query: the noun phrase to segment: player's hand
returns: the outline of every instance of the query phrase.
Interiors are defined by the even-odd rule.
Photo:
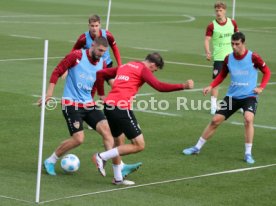
[[[209,61],[211,61],[212,56],[210,52],[207,52],[206,55],[206,59]]]
[[[258,87],[254,89],[254,93],[259,94],[263,91],[263,88],[259,87]]]
[[[190,79],[191,80],[187,80],[183,85],[184,85],[184,89],[193,89],[194,87],[194,81]]]
[[[210,86],[203,88],[203,95],[206,96],[212,89],[212,87]]]
[[[68,75],[68,71],[65,71],[65,72],[61,77],[63,80],[66,79],[67,75]]]
[[[50,96],[46,95],[45,104],[51,99],[52,99],[52,96]],[[37,105],[40,107],[42,104],[42,98],[41,98],[37,101]]]

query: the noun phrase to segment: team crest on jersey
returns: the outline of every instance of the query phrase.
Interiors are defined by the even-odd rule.
[[[73,124],[73,126],[77,129],[81,128],[80,127],[80,122],[79,121],[75,121]]]
[[[218,70],[214,70],[213,72],[215,76],[216,75],[218,74]]]

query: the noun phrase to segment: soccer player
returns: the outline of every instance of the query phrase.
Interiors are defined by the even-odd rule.
[[[255,161],[251,153],[254,134],[254,128],[253,124],[257,106],[257,99],[259,94],[261,94],[269,80],[271,73],[269,68],[258,54],[246,49],[245,42],[245,38],[244,33],[238,32],[231,35],[233,52],[226,56],[221,73],[215,78],[209,86],[203,89],[203,94],[205,95],[211,91],[215,87],[219,85],[226,77],[228,73],[230,74],[231,82],[226,95],[224,102],[203,132],[196,145],[192,147],[183,150],[184,155],[198,154],[203,146],[211,137],[222,122],[227,119],[239,109],[243,107],[244,113],[245,143],[245,152],[244,159],[246,163],[253,164]],[[263,74],[262,80],[260,86],[257,86],[258,68]]]
[[[232,52],[231,41],[231,36],[233,33],[238,31],[237,23],[231,19],[226,17],[226,3],[219,1],[217,1],[214,6],[215,11],[216,15],[216,19],[211,22],[208,26],[206,30],[204,45],[205,48],[206,58],[209,62],[213,56],[213,79],[215,79],[222,69],[223,61],[226,55]],[[211,91],[211,114],[214,115],[217,109],[218,88],[214,87]],[[211,56],[210,47],[210,40],[212,39],[213,50],[213,54]]]
[[[104,109],[105,114],[109,123],[112,135],[115,139],[115,143],[116,147],[106,152],[98,153],[93,156],[93,160],[97,167],[100,173],[104,173],[103,162],[115,157],[113,164],[114,177],[113,182],[115,184],[135,184],[132,182],[123,180],[120,170],[120,156],[136,153],[144,150],[145,144],[143,135],[132,110],[131,111],[132,101],[141,86],[146,83],[155,89],[161,92],[168,92],[193,88],[193,80],[187,80],[186,83],[172,84],[161,82],[153,75],[153,72],[163,68],[164,63],[162,58],[159,53],[152,53],[146,56],[145,61],[130,62],[115,68],[108,69],[97,72],[97,82],[98,94],[104,98],[104,91],[103,87],[105,78],[116,77],[112,88],[108,95],[104,100],[105,104]],[[124,134],[131,142],[130,144],[123,144],[118,138]]]
[[[83,143],[84,139],[83,122],[84,121],[100,134],[103,138],[104,145],[106,150],[113,148],[114,142],[108,123],[103,113],[95,104],[91,93],[96,77],[96,72],[104,67],[104,61],[102,57],[108,46],[107,40],[103,37],[95,38],[91,48],[84,50],[76,50],[67,55],[57,66],[54,70],[51,76],[46,98],[47,102],[53,95],[54,89],[59,77],[66,71],[68,71],[68,77],[67,75],[62,101],[62,111],[70,133],[70,138],[62,142],[53,153],[53,154],[44,161],[44,166],[49,175],[56,175],[55,169],[55,165],[58,159],[67,152]],[[126,165],[127,167],[122,167],[122,173],[126,176],[138,167],[134,166],[133,168],[132,165]],[[39,102],[41,105],[41,100]]]
[[[86,32],[80,35],[72,50],[72,51],[80,49],[86,49],[90,48],[92,43],[96,37],[102,36],[106,38],[108,41],[109,46],[105,53],[104,52],[103,58],[107,65],[105,66],[108,68],[112,67],[113,63],[113,62],[110,55],[109,48],[110,46],[112,50],[118,66],[122,65],[121,61],[120,52],[118,48],[114,37],[112,33],[111,32],[104,29],[101,29],[101,20],[99,16],[97,15],[93,15],[88,19],[89,25],[88,23],[89,31]],[[108,83],[112,86],[114,79],[110,79],[109,78]]]

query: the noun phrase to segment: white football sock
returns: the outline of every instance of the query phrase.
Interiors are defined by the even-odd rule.
[[[202,137],[200,137],[196,145],[195,146],[196,148],[200,150],[206,142],[206,140]]]
[[[114,177],[116,181],[122,181],[123,179],[122,173],[121,170],[121,164],[119,165],[113,165],[115,164],[112,165],[113,169]]]
[[[55,152],[46,160],[50,163],[56,164],[56,163],[59,158],[59,156],[58,158]]]
[[[211,96],[211,108],[217,108],[217,98],[213,96]]]
[[[245,154],[250,154],[251,156],[252,147],[252,143],[245,143]]]
[[[99,154],[102,159],[106,161],[115,157],[119,156],[119,153],[117,148],[117,147],[110,150],[103,152]]]

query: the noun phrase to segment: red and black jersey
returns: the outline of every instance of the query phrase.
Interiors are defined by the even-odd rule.
[[[145,82],[155,89],[161,92],[168,92],[180,90],[183,90],[184,88],[183,84],[173,84],[162,82],[160,82],[146,66],[143,62],[130,62],[128,63],[116,68],[106,69],[97,72],[97,84],[98,94],[103,97],[104,93],[104,78],[113,78],[116,76],[112,89],[105,100],[105,103],[123,108],[131,109],[131,103],[133,99],[137,93],[139,89]]]

